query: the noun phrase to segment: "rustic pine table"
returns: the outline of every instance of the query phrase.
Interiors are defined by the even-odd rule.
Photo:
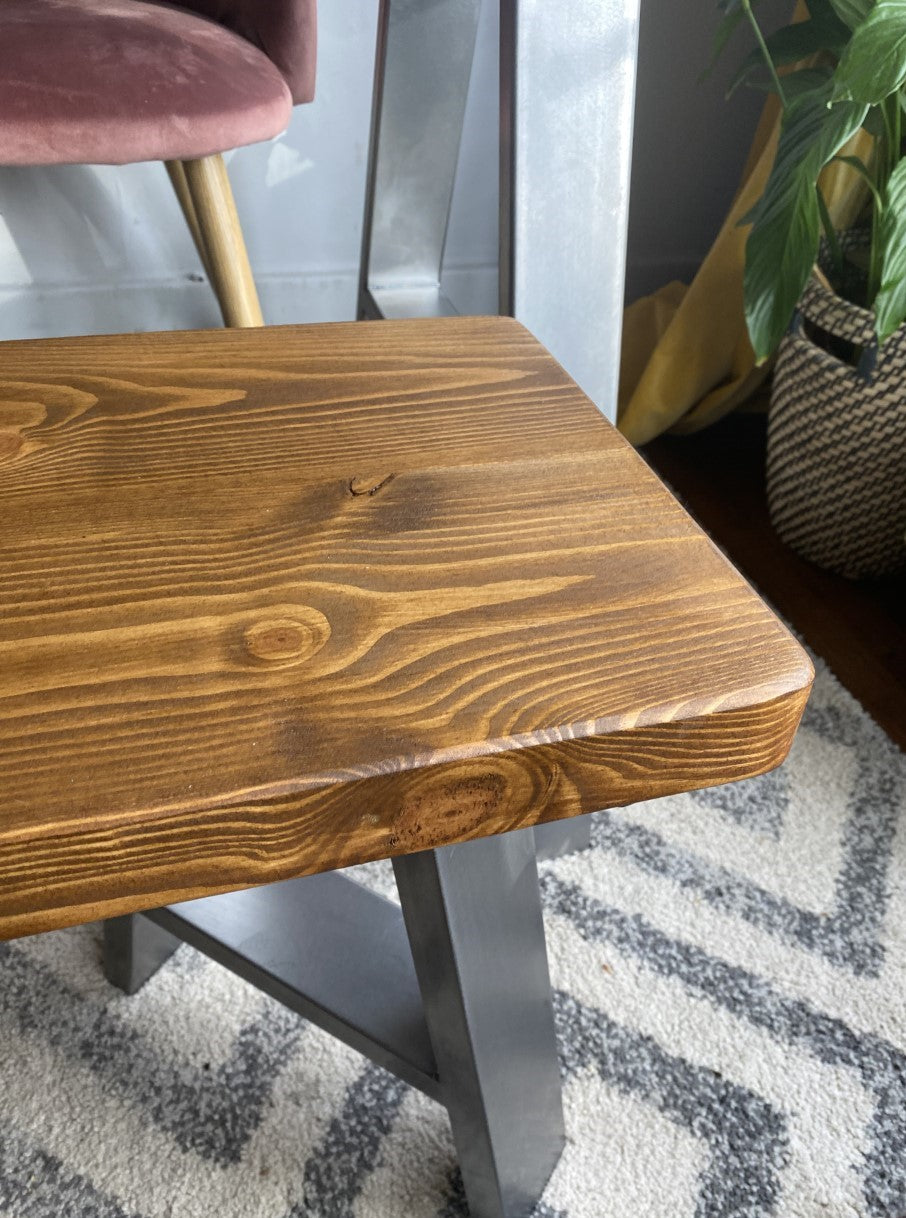
[[[0,348],[0,928],[5,938],[106,918],[109,976],[131,991],[185,938],[447,1104],[474,1218],[511,1218],[530,1209],[556,1162],[564,1134],[532,827],[603,808],[754,775],[779,764],[789,747],[813,674],[798,644],[546,352],[513,320],[489,318],[143,335],[11,343]],[[331,871],[351,864],[392,857],[403,910]]]

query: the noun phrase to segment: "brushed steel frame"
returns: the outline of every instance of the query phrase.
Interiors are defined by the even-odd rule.
[[[557,1049],[532,829],[394,859],[394,869],[442,1087],[442,1096],[448,1111],[472,1218],[513,1218],[531,1213],[560,1156],[565,1138]]]

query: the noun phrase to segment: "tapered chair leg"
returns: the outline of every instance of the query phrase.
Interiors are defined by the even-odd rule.
[[[166,170],[188,227],[206,275],[211,282],[212,280],[207,250],[200,227],[185,173],[183,162],[178,160],[165,161]]]
[[[219,302],[226,327],[262,327],[264,321],[232,192],[223,158],[219,154],[196,160],[186,160],[181,163],[182,175],[170,169],[171,179],[200,252],[204,250],[203,261]]]
[[[530,1213],[557,1162],[565,1140],[558,1061],[532,829],[395,859],[394,869],[440,1079],[441,1093],[448,1109],[471,1218],[519,1218]]]
[[[140,915],[136,914],[109,919],[104,922],[104,970],[108,981],[128,994],[133,994],[164,964],[180,945],[180,940]]]

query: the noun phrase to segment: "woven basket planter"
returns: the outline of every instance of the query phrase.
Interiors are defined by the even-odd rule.
[[[906,562],[906,325],[884,343],[870,377],[825,349],[852,347],[874,351],[873,314],[836,296],[812,278],[804,293],[795,319],[778,352],[768,426],[767,489],[771,520],[778,534],[797,553],[823,567],[852,578],[889,574]]]

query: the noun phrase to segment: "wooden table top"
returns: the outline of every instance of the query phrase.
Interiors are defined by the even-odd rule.
[[[158,334],[6,343],[0,354],[0,938],[421,849],[762,772],[783,760],[801,713],[813,672],[798,644],[540,345],[512,320],[484,318]]]

